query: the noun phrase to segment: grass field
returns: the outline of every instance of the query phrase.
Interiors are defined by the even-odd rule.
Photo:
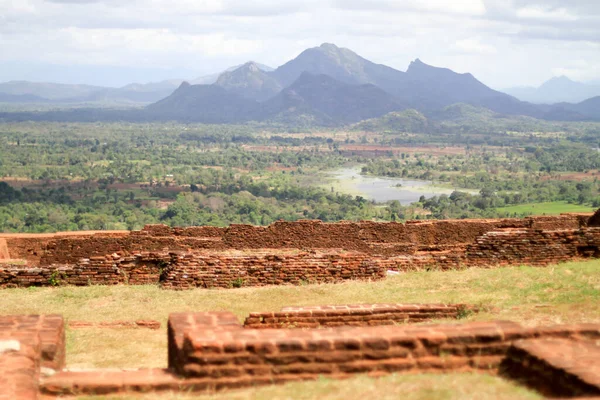
[[[406,273],[377,282],[351,282],[334,285],[282,286],[217,290],[166,291],[154,286],[108,286],[11,289],[3,290],[0,314],[60,313],[68,320],[99,321],[157,319],[164,325],[160,331],[121,329],[84,329],[67,331],[67,363],[69,368],[114,368],[165,367],[167,354],[166,335],[166,320],[170,312],[230,310],[242,320],[251,311],[277,311],[283,306],[390,302],[407,303],[427,303],[432,302],[477,304],[486,308],[482,313],[469,315],[465,320],[513,320],[529,326],[544,324],[591,322],[600,323],[600,260],[576,262],[541,268],[523,267],[488,269],[469,269],[444,272],[438,271]],[[312,398],[341,399],[372,397],[376,391],[378,399],[397,398],[401,392],[408,399],[511,398],[538,398],[518,394],[522,389],[496,378],[467,374],[444,376],[399,376],[374,380],[364,377],[342,382],[297,383],[280,387],[253,389],[207,397],[217,399],[273,399]]]
[[[505,212],[511,215],[515,213],[518,215],[557,215],[563,213],[592,212],[596,210],[590,206],[584,206],[576,204],[570,204],[566,202],[547,202],[545,203],[535,203],[518,205],[506,207],[497,208],[497,212]]]

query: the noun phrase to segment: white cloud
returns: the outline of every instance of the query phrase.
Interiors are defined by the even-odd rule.
[[[516,11],[517,18],[530,19],[534,19],[552,21],[577,21],[579,17],[571,13],[565,8],[547,9],[538,6],[536,7],[529,7],[521,8]]]
[[[277,67],[306,49],[328,41],[351,49],[371,60],[405,70],[410,61],[418,57],[435,65],[472,73],[484,82],[499,87],[536,83],[554,74],[556,70],[577,68],[578,74],[599,78],[596,66],[600,63],[600,0],[260,0],[0,0],[0,81],[6,80],[2,62],[49,63],[71,66],[82,65],[159,67],[164,69],[197,70],[198,74],[218,71],[228,66],[242,63],[251,59]],[[585,59],[589,64],[573,67],[567,60]]]
[[[496,54],[497,52],[495,47],[487,44],[482,43],[479,39],[471,38],[456,41],[453,47],[454,50],[468,54],[481,54],[483,55]]]

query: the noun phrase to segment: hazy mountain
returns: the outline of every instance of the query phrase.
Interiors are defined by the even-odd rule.
[[[9,81],[11,82],[0,83],[0,93],[16,95],[33,95],[48,100],[61,100],[73,98],[84,98],[98,91],[107,89],[99,86],[83,85],[63,84],[39,82],[17,81]]]
[[[600,95],[600,84],[584,83],[574,81],[564,76],[552,78],[537,88],[533,87],[519,87],[506,89],[505,92],[510,94],[519,99],[525,101],[542,104],[551,104],[567,102],[570,103],[578,103],[590,98]]]
[[[0,95],[12,95],[21,96],[28,95],[34,96],[38,98],[3,96],[3,102],[20,103],[42,102],[71,103],[87,103],[120,104],[134,103],[147,104],[156,102],[170,95],[183,81],[182,79],[174,79],[158,82],[154,82],[142,84],[138,83],[132,83],[120,88],[105,87],[88,85],[66,84],[46,83],[22,81],[13,81],[0,84]],[[207,76],[198,78],[191,82],[195,84],[214,84],[222,73]],[[273,71],[270,67],[257,63],[252,63],[264,71]],[[237,66],[227,69],[233,71],[241,66]]]
[[[276,69],[271,74],[286,88],[299,78],[302,73],[306,72],[317,75],[322,74],[327,75],[339,81],[350,84],[373,84],[393,94],[398,83],[403,81],[404,73],[389,67],[377,64],[365,59],[348,49],[338,47],[332,44],[325,43],[319,47],[308,49],[303,52],[297,57]]]
[[[4,94],[20,96],[36,96],[40,102],[71,103],[87,103],[91,102],[108,103],[151,103],[159,100],[171,94],[181,82],[181,80],[171,80],[162,82],[143,84],[131,84],[121,88],[109,88],[96,86],[31,82],[23,81],[14,81],[0,84],[0,94]],[[22,97],[15,97],[9,102],[31,102]]]
[[[216,83],[219,77],[224,73],[233,71],[243,66],[244,65],[236,65],[225,70],[221,72],[207,75],[198,77],[189,81],[189,83],[193,85],[202,84],[208,84],[208,85]],[[268,72],[275,70],[270,67],[260,63],[253,62],[249,62],[252,63],[256,66],[263,71]]]
[[[340,48],[332,44],[324,44],[319,47],[308,49],[295,58],[269,74],[278,80],[282,86],[288,86],[304,72],[327,75],[339,81],[350,84],[373,84],[397,98],[400,103],[423,112],[430,112],[458,102],[463,102],[488,108],[503,113],[541,116],[540,111],[533,105],[521,102],[517,99],[488,87],[469,74],[458,74],[448,69],[429,66],[418,59],[411,63],[406,73],[386,66],[377,64],[365,59],[348,49]]]
[[[215,84],[229,91],[240,95],[247,98],[262,101],[272,97],[281,91],[283,88],[277,80],[261,69],[259,65],[253,62],[249,62],[234,70],[225,72],[219,76]]]
[[[542,114],[535,106],[522,102],[515,98],[504,93],[493,90],[478,80],[470,73],[459,74],[449,69],[430,66],[417,59],[410,64],[406,74],[408,78],[405,88],[400,97],[411,104],[415,108],[421,111],[429,112],[441,109],[447,106],[458,103],[464,103],[487,108],[496,112],[509,114],[538,116]]]
[[[258,103],[227,91],[219,86],[215,85],[194,85],[184,82],[171,95],[160,101],[146,107],[145,111],[148,119],[153,120],[176,120],[186,122],[224,123],[243,122],[253,118],[259,107]]]
[[[551,106],[546,113],[545,118],[552,120],[571,120],[575,121],[582,120],[600,120],[600,96],[597,96],[576,104],[568,103],[560,103]]]
[[[140,120],[175,120],[195,122],[243,122],[251,120],[264,120],[335,125],[347,124],[380,117],[391,112],[385,120],[369,122],[375,126],[403,126],[421,130],[425,123],[419,115],[428,117],[429,122],[441,118],[459,123],[467,123],[475,129],[487,122],[492,123],[509,115],[517,116],[520,127],[525,123],[521,116],[559,120],[580,120],[600,118],[600,110],[597,99],[575,104],[537,105],[521,101],[507,94],[493,90],[468,73],[460,74],[449,69],[430,66],[418,59],[412,62],[406,72],[371,62],[351,51],[331,44],[324,44],[318,47],[305,50],[299,56],[274,70],[253,62],[228,70],[214,78],[215,82],[209,85],[192,85],[183,82],[175,91],[178,81],[167,81],[142,85],[134,84],[119,88],[105,88],[82,85],[35,84],[26,82],[0,84],[0,94],[3,87],[13,91],[8,94],[44,97],[51,94],[55,100],[60,93],[66,98],[89,102],[119,102],[154,103],[138,114],[107,112],[103,114],[86,111],[86,120],[95,116],[106,118],[116,115],[120,118]],[[497,128],[511,130],[508,119]],[[61,113],[48,114],[54,121]],[[69,120],[76,117],[76,112],[68,115]],[[415,112],[398,113],[413,108]],[[44,114],[36,114],[36,118],[43,118]]]
[[[49,100],[30,94],[14,94],[0,93],[0,102],[7,103],[47,103]]]
[[[316,75],[305,72],[290,86],[273,98],[263,104],[263,118],[273,118],[279,114],[283,113],[289,118],[296,114],[301,115],[312,114],[316,119],[333,122],[337,124],[357,122],[365,119],[380,116],[389,112],[403,108],[395,98],[378,87],[371,84],[355,85],[342,82],[324,74]]]

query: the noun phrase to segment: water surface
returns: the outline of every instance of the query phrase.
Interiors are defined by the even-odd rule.
[[[362,196],[368,199],[381,203],[394,200],[398,201],[403,205],[408,205],[419,200],[422,195],[428,198],[445,194],[450,194],[453,190],[433,186],[431,181],[412,180],[399,178],[389,178],[360,175],[361,167],[354,167],[352,168],[345,168],[329,172],[328,175],[334,179],[334,188],[338,191],[349,194]]]

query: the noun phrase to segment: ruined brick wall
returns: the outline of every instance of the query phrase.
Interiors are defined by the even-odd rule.
[[[513,341],[524,338],[541,337],[556,337],[598,339],[600,335],[600,325],[576,326],[565,326],[545,328],[525,328],[513,322],[474,322],[461,325],[443,325],[352,327],[304,330],[266,329],[244,329],[231,323],[235,317],[226,313],[204,313],[200,314],[181,314],[170,318],[170,368],[188,378],[208,379],[224,382],[235,378],[241,384],[261,384],[310,379],[315,379],[323,375],[335,378],[343,378],[355,373],[427,372],[442,371],[466,371],[475,370],[496,372]],[[218,321],[224,317],[228,322],[224,327],[218,327]]]
[[[563,230],[545,231],[533,229],[508,229],[487,233],[480,237],[472,244],[467,247],[465,255],[465,264],[470,265],[513,265],[517,264],[538,265],[545,265],[581,258],[600,257],[600,228],[591,227],[577,230]]]
[[[252,313],[244,320],[244,327],[252,329],[309,328],[344,326],[363,326],[392,325],[400,323],[415,323],[434,319],[449,318],[455,319],[475,308],[462,304],[447,305],[443,304],[365,304],[363,305],[340,305],[297,307],[285,307],[279,312],[264,312]]]
[[[5,236],[0,238],[6,242],[6,251],[0,246],[0,253],[25,260],[25,265],[0,265],[0,287],[19,287],[67,284],[72,285],[107,284],[160,284],[167,288],[227,288],[243,286],[337,282],[348,279],[382,279],[388,271],[445,270],[474,266],[487,267],[524,264],[541,265],[588,257],[600,257],[600,227],[587,227],[588,215],[571,214],[554,217],[539,217],[520,219],[435,221],[399,223],[360,222],[324,223],[317,221],[278,222],[266,227],[235,225],[225,228],[206,227],[172,228],[162,225],[149,225],[141,231],[109,233]]]
[[[72,264],[83,258],[96,257],[115,252],[129,255],[146,251],[194,250],[297,249],[331,249],[362,252],[374,255],[387,255],[413,254],[420,251],[437,251],[463,248],[485,233],[507,228],[555,230],[560,229],[577,229],[586,225],[590,215],[569,214],[551,217],[534,217],[522,219],[420,221],[412,221],[405,224],[395,223],[357,222],[323,223],[319,221],[277,222],[267,227],[259,227],[247,225],[232,225],[226,228],[208,227],[172,228],[162,225],[149,225],[141,231],[126,233],[68,235],[64,234],[14,237],[6,237],[8,249],[13,259],[24,259],[31,265]]]
[[[47,267],[31,267],[20,265],[0,266],[0,287],[19,287],[73,285],[80,286],[92,285],[141,284],[160,284],[163,288],[174,289],[205,288],[232,288],[246,286],[256,286],[311,283],[332,283],[355,279],[372,280],[385,278],[386,269],[393,268],[394,260],[373,258],[363,253],[328,253],[279,251],[262,253],[248,252],[209,253],[181,252],[144,253],[131,256],[121,256],[115,254],[79,260],[76,265],[55,265]]]
[[[392,260],[376,259],[362,253],[327,253],[305,252],[280,252],[271,253],[242,253],[230,252],[226,254],[206,254],[188,253],[176,256],[166,269],[161,279],[163,287],[175,289],[199,288],[228,288],[246,286],[258,286],[307,283],[334,283],[346,280],[356,280],[381,279],[385,277],[386,269],[392,264]]]

